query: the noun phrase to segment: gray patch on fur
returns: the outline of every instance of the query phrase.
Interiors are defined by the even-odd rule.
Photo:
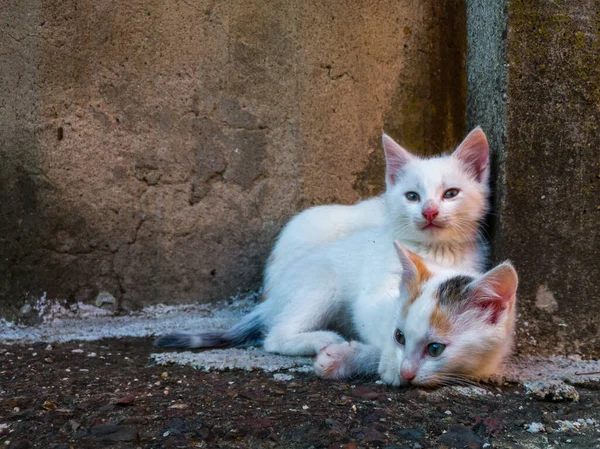
[[[184,349],[191,348],[192,340],[192,336],[188,334],[182,333],[172,333],[160,337],[156,339],[153,343],[154,346],[162,347],[167,348],[177,348]]]
[[[466,290],[467,286],[475,279],[469,276],[461,275],[450,278],[444,282],[438,287],[439,298],[439,302],[442,306],[453,307],[461,304],[469,298]]]

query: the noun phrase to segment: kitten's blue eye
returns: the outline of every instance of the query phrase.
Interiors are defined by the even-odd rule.
[[[460,189],[453,188],[451,189],[449,189],[444,192],[443,197],[445,199],[450,199],[456,197],[460,191],[458,190]]]
[[[432,343],[428,345],[427,350],[429,354],[433,357],[437,357],[442,354],[446,346],[446,345],[439,343]]]
[[[408,200],[412,202],[416,202],[420,200],[420,197],[418,193],[414,192],[407,192],[405,195],[405,196]]]
[[[405,337],[403,333],[403,332],[398,329],[396,329],[394,334],[394,338],[396,342],[400,345],[404,345],[405,343]]]

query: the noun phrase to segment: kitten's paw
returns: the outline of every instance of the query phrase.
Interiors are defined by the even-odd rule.
[[[397,373],[391,372],[387,371],[389,372],[380,373],[381,380],[386,383],[393,386],[398,386],[405,385],[408,383]]]
[[[314,367],[315,372],[319,377],[331,379],[344,379],[352,376],[352,362],[358,346],[357,342],[345,342],[345,343],[329,345],[323,348],[315,358]]]
[[[399,369],[395,369],[391,366],[387,366],[384,370],[380,368],[379,375],[382,381],[390,385],[395,386],[405,386],[409,384],[405,379],[401,377]]]
[[[394,356],[388,356],[386,357],[382,357],[379,366],[378,373],[382,381],[390,385],[395,386],[403,386],[409,384],[405,379],[401,377],[400,372],[400,367],[396,360]]]

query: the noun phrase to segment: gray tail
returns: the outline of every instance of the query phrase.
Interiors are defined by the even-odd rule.
[[[154,341],[154,346],[169,348],[185,349],[200,348],[226,348],[247,345],[261,340],[263,336],[263,321],[257,310],[244,317],[239,323],[227,330],[221,331],[207,331],[194,334],[189,334],[177,332],[161,336]]]

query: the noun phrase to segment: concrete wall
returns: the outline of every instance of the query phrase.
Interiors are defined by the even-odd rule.
[[[504,199],[505,172],[506,118],[506,76],[507,72],[506,51],[506,10],[504,2],[493,0],[485,1],[467,1],[467,8],[467,126],[469,130],[477,126],[482,126],[486,133],[491,151],[491,171],[490,182],[492,190],[491,200],[492,210],[487,219],[487,228],[491,251],[491,259],[495,262],[502,260],[503,233],[501,216],[498,212]]]
[[[114,2],[63,0],[8,0],[0,3],[0,306],[3,316],[14,312],[26,301],[46,293],[47,298],[92,301],[104,290],[118,298],[124,310],[156,302],[211,301],[260,286],[263,264],[277,232],[292,214],[313,204],[332,202],[350,203],[383,189],[383,163],[379,141],[383,125],[395,138],[426,155],[448,149],[464,136],[465,84],[465,1],[403,0],[328,2],[169,0]]]
[[[468,122],[478,122],[491,129],[497,164],[496,215],[492,220],[496,260],[511,258],[520,273],[519,303],[519,347],[522,352],[580,354],[586,356],[600,356],[600,160],[600,34],[599,30],[600,4],[596,1],[519,1],[497,2],[491,1],[468,1],[468,81]]]

